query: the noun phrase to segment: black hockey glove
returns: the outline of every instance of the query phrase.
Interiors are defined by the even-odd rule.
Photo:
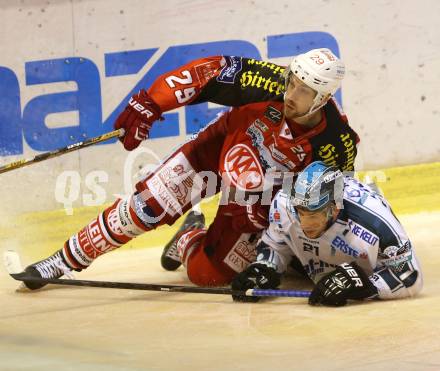
[[[256,263],[250,265],[247,269],[235,276],[231,284],[232,290],[238,290],[243,291],[254,288],[267,289],[276,289],[280,284],[280,274],[276,272],[276,270],[263,264]],[[249,302],[256,302],[261,298],[252,296],[238,295],[232,295],[234,301]]]
[[[361,300],[372,296],[377,293],[377,289],[375,287],[370,281],[366,273],[354,262],[350,263],[344,263],[337,266],[336,270],[323,277],[316,285],[309,298],[309,305],[343,306],[347,304],[347,299]]]

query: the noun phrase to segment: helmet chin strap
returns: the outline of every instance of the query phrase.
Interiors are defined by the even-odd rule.
[[[308,112],[301,116],[296,117],[301,119],[314,113],[323,107],[327,102],[328,101],[323,99],[326,97],[324,97],[320,100],[324,101],[320,104],[316,101],[318,96],[322,94],[318,93],[317,92],[317,96],[315,97],[313,105],[311,107]],[[283,97],[283,101],[285,101],[286,96],[287,92],[284,92]]]
[[[334,223],[336,219],[336,218],[333,217],[333,208],[331,204],[326,211],[327,222],[326,229],[324,230],[328,230]],[[336,206],[337,205],[333,206],[336,207]]]
[[[301,119],[311,115],[317,111],[325,105],[323,104],[322,104],[318,106],[315,107],[315,104],[314,104],[307,113],[302,116],[297,117]]]

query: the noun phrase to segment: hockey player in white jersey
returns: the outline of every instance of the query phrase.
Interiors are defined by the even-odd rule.
[[[414,296],[421,290],[423,282],[421,270],[410,241],[406,233],[385,199],[367,186],[350,177],[343,175],[339,169],[328,167],[323,162],[313,162],[300,173],[292,189],[287,186],[278,192],[271,205],[270,216],[270,226],[265,230],[257,247],[257,260],[233,279],[232,289],[243,290],[257,287],[267,289],[279,286],[281,277],[293,259],[299,260],[306,273],[315,284],[308,303],[314,305],[342,306],[347,304],[347,300],[378,299],[394,299]],[[234,296],[234,300],[243,301],[257,301],[258,298],[239,296]]]

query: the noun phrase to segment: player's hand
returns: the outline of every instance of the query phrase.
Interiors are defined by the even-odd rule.
[[[269,218],[268,218],[270,206],[266,206],[258,204],[251,205],[246,205],[246,210],[248,219],[250,223],[256,230],[260,231],[266,229],[269,225]]]
[[[227,205],[228,211],[230,211],[233,217],[232,222],[232,228],[237,231],[245,233],[257,233],[262,231],[269,226],[268,216],[269,212],[269,205],[267,206],[260,205],[259,203],[256,203],[252,205]]]
[[[231,284],[232,290],[236,290],[243,291],[254,288],[267,289],[274,289],[278,287],[280,283],[280,274],[275,271],[276,270],[263,264],[255,263],[250,265],[247,269],[235,276]],[[259,297],[240,295],[232,295],[234,301],[247,302],[258,302]]]
[[[337,266],[336,270],[323,277],[316,285],[309,298],[309,305],[345,306],[348,299],[361,300],[377,294],[377,290],[373,284],[372,284],[367,275],[355,262],[350,263],[344,263]]]
[[[158,119],[162,119],[160,107],[155,103],[145,90],[142,89],[136,94],[131,97],[128,104],[124,110],[115,121],[114,128],[117,129],[123,128],[125,132],[123,136],[119,138],[123,144],[125,149],[130,151],[138,147],[143,140],[147,139],[153,123]]]

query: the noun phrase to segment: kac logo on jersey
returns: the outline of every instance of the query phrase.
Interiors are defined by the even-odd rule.
[[[228,151],[225,157],[225,171],[232,183],[232,185],[242,190],[255,190],[261,188],[263,181],[263,172],[259,162],[256,156],[249,147],[243,144],[237,144]]]

